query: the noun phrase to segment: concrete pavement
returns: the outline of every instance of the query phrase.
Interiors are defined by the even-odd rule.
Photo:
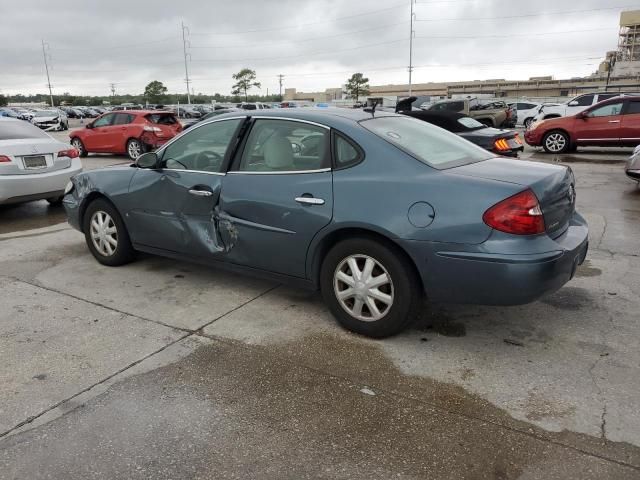
[[[339,329],[316,294],[148,255],[121,269],[102,267],[89,255],[81,235],[62,224],[27,230],[4,223],[0,236],[0,383],[0,460],[0,478],[474,478],[595,478],[640,478],[640,354],[638,350],[640,298],[640,190],[625,179],[618,164],[572,164],[578,181],[578,207],[591,223],[591,252],[573,280],[556,294],[528,306],[507,308],[436,305],[404,334],[382,341],[367,340]]]

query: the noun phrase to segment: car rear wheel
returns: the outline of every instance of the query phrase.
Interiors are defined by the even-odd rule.
[[[321,272],[321,290],[325,301],[332,313],[343,327],[360,334],[376,338],[382,338],[398,333],[411,321],[422,297],[418,278],[413,267],[400,252],[377,241],[365,238],[355,238],[340,242],[331,249],[323,261]]]
[[[523,124],[525,128],[525,129],[529,129],[531,125],[533,122],[533,118],[526,118]]]
[[[144,153],[144,147],[142,143],[137,139],[130,139],[127,143],[127,153],[129,158],[134,162],[138,157]]]
[[[564,153],[568,151],[570,147],[570,139],[568,135],[564,132],[560,131],[551,131],[544,136],[542,144],[544,149],[548,153],[552,153],[557,154]]]
[[[83,230],[88,247],[96,260],[102,264],[110,266],[117,266],[125,264],[133,260],[135,253],[130,241],[128,233],[120,215],[114,206],[104,199],[100,198],[90,203],[84,215]]]
[[[79,138],[75,137],[71,140],[71,145],[77,150],[78,150],[80,158],[81,157],[87,157],[88,153],[85,148],[82,141]]]

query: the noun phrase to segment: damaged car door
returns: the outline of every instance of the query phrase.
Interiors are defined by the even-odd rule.
[[[235,118],[202,125],[194,128],[166,146],[159,154],[159,166],[154,169],[138,169],[132,180],[129,191],[130,210],[129,215],[132,221],[128,223],[134,243],[191,256],[207,258],[223,253],[225,249],[219,234],[217,212],[226,161],[244,118]]]
[[[223,181],[220,203],[220,232],[227,249],[225,260],[240,265],[301,278],[305,277],[305,262],[310,243],[316,234],[332,220],[333,208],[332,172],[330,166],[330,129],[323,125],[307,121],[254,116],[253,124],[241,149]]]

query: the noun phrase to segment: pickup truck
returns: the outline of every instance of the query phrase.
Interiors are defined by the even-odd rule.
[[[580,95],[566,102],[559,104],[542,105],[534,118],[533,122],[568,116],[572,116],[585,110],[595,104],[608,99],[619,96],[638,96],[640,94],[634,93],[604,92],[594,92]]]
[[[514,113],[515,110],[510,107],[503,101],[493,100],[482,103],[476,98],[468,99],[446,100],[439,101],[425,107],[424,110],[435,111],[449,111],[463,113],[485,125],[498,128],[504,127],[511,128],[516,124],[517,118]]]

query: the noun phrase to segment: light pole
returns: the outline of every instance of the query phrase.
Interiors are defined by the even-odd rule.
[[[410,34],[409,57],[409,84],[408,93],[410,97],[412,93],[412,71],[413,69],[412,64],[412,60],[413,40],[415,32],[414,31],[414,21],[415,17],[414,10],[414,0],[410,0]]]
[[[50,98],[51,106],[54,107],[54,102],[52,94],[52,88],[50,80],[48,65],[47,60],[47,55],[45,49],[45,44],[48,49],[48,44],[46,44],[43,39],[42,41],[42,45],[43,55],[46,73],[47,79],[47,84],[50,94]]]
[[[187,62],[187,55],[186,47],[187,41],[185,35],[185,30],[188,31],[188,27],[185,26],[183,21],[181,24],[182,29],[183,47],[184,58],[185,72],[185,78],[187,90],[187,100],[189,105],[191,104],[190,99],[190,83]]]

